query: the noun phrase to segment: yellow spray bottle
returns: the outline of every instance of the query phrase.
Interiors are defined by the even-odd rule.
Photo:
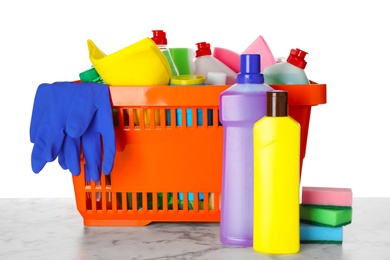
[[[254,124],[254,208],[253,247],[255,251],[270,254],[293,254],[299,252],[300,246],[299,201],[300,150],[300,124],[288,115],[288,92],[275,90],[267,92],[267,114]]]

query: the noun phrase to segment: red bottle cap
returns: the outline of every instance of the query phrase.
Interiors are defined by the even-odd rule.
[[[307,63],[304,59],[306,55],[308,53],[299,49],[292,49],[288,58],[287,61],[288,62],[302,69],[304,69],[305,68]]]
[[[151,38],[155,43],[157,45],[167,45],[167,41],[166,34],[163,30],[152,30],[153,34],[153,37]]]
[[[196,53],[196,57],[204,56],[207,55],[211,55],[211,51],[210,44],[205,42],[198,42],[200,43],[196,43],[197,47]]]

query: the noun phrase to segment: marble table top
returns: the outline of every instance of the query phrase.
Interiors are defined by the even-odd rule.
[[[27,259],[79,260],[90,259],[170,259],[174,260],[183,259],[284,259],[317,259],[390,260],[390,198],[354,198],[352,223],[344,227],[344,236],[342,244],[302,244],[298,254],[290,255],[269,255],[257,253],[251,248],[230,247],[222,244],[219,240],[219,223],[152,223],[143,227],[84,227],[82,217],[77,210],[74,199],[0,199],[0,260],[14,259],[20,260]]]

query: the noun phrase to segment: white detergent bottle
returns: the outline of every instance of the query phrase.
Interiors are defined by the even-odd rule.
[[[283,61],[266,67],[263,73],[264,75],[264,80],[266,84],[310,84],[309,80],[304,70],[306,66],[307,62],[305,61],[305,57],[308,53],[299,49],[292,49],[289,56],[286,61]]]
[[[197,45],[196,56],[194,61],[195,65],[195,74],[203,75],[206,79],[206,83],[208,81],[207,77],[209,72],[221,72],[226,74],[226,85],[232,85],[236,83],[237,73],[231,69],[225,64],[216,58],[212,56],[212,53],[210,48],[210,44],[205,42],[200,42],[195,45]]]

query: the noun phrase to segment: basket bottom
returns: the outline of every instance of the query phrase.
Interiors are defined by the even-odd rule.
[[[121,226],[125,227],[136,226],[145,226],[154,221],[150,220],[99,220],[84,219],[84,226]]]

